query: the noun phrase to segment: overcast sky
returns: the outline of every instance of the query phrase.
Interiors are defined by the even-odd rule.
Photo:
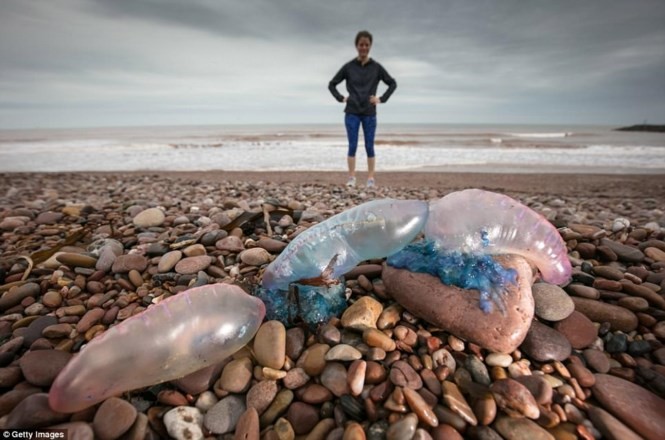
[[[328,82],[341,66],[356,55],[353,41],[357,31],[365,28],[375,35],[371,54],[398,82],[397,92],[377,110],[381,122],[629,124],[647,121],[665,124],[665,0],[404,1],[400,0],[353,1],[313,0],[0,0],[0,128],[70,127],[184,124],[306,123],[341,123],[343,107],[327,91]]]

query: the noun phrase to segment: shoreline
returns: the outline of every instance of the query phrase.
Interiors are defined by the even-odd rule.
[[[516,174],[500,173],[434,172],[389,171],[377,173],[376,177],[378,186],[375,192],[380,194],[395,188],[430,189],[446,192],[469,188],[478,188],[492,191],[523,195],[548,195],[548,196],[615,199],[655,199],[661,206],[665,206],[665,182],[657,176],[646,174],[569,174],[547,173],[540,174],[522,173]],[[280,184],[311,185],[335,185],[344,188],[347,172],[290,171],[156,171],[147,170],[116,172],[111,171],[97,172],[55,172],[51,173],[35,172],[4,173],[0,181],[0,186],[10,186],[14,179],[52,178],[56,180],[73,176],[87,178],[115,176],[119,178],[156,176],[162,178],[208,182],[239,181],[251,183],[266,182]],[[359,192],[364,190],[364,182],[368,173],[363,171],[357,173],[359,185],[354,191]]]

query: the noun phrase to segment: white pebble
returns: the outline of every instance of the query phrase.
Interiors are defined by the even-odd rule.
[[[219,401],[219,400],[213,392],[209,391],[204,391],[206,392],[201,393],[199,397],[196,401],[195,406],[200,410],[205,413],[206,412]]]
[[[180,406],[169,411],[164,415],[163,422],[170,436],[178,440],[192,440],[204,438],[202,430],[203,416],[200,411],[196,408],[188,406]]]

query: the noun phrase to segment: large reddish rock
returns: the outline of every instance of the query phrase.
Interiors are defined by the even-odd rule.
[[[533,277],[531,267],[524,258],[512,255],[495,257],[497,261],[505,267],[515,269],[518,274],[518,281],[516,285],[509,288],[505,295],[506,314],[502,315],[498,310],[488,314],[483,313],[479,307],[479,292],[475,290],[466,290],[442,284],[438,278],[427,274],[411,272],[407,270],[384,266],[382,278],[387,291],[395,300],[415,315],[461,338],[492,351],[507,353],[514,351],[525,338],[534,315],[534,302],[531,292]]]
[[[592,388],[593,395],[603,406],[607,410],[639,434],[650,440],[665,439],[665,400],[652,393],[646,389],[633,383],[612,375],[596,374],[596,382]]]

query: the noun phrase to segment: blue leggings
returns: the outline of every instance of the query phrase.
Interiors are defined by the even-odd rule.
[[[365,144],[365,148],[368,158],[372,158],[375,156],[374,147],[374,141],[377,122],[376,116],[352,114],[348,113],[345,116],[345,124],[347,132],[348,142],[348,157],[355,157],[358,143],[359,128],[362,123]]]

